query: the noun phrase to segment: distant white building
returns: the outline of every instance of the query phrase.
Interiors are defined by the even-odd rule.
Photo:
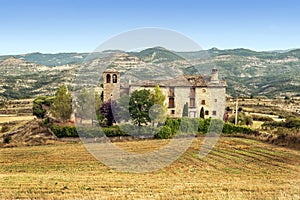
[[[133,91],[143,89],[153,89],[158,84],[166,98],[165,104],[168,108],[168,113],[170,117],[178,118],[183,116],[182,115],[184,104],[188,103],[188,113],[189,117],[194,118],[199,117],[202,106],[205,114],[205,118],[216,118],[223,119],[224,115],[225,107],[226,82],[218,79],[218,70],[213,68],[211,76],[191,75],[182,75],[170,80],[149,80],[132,83],[120,84],[120,73],[117,71],[105,71],[103,74],[104,102],[110,99],[116,99],[125,94],[131,94]]]

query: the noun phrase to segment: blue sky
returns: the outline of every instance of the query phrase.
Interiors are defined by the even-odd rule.
[[[294,0],[271,1],[265,0],[193,0],[182,1],[170,0],[113,0],[109,1],[77,0],[0,0],[0,55],[36,52],[48,53],[67,52],[90,52],[103,42],[117,34],[134,29],[146,27],[159,27],[177,31],[191,38],[205,49],[216,47],[221,49],[238,48],[247,48],[255,50],[270,50],[300,48],[300,1]]]

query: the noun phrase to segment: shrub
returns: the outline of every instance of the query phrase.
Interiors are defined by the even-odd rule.
[[[50,118],[47,117],[47,118],[40,123],[40,126],[48,126],[50,123]]]
[[[172,131],[170,127],[168,126],[163,126],[160,131],[156,134],[155,133],[154,138],[161,139],[168,139],[172,137]]]
[[[77,127],[77,128],[74,126],[62,126],[52,125],[51,127],[51,131],[58,137],[60,138],[65,137],[78,137],[78,136],[90,138],[93,137],[103,137],[104,135],[108,137],[123,136],[127,135],[117,126],[107,127],[101,127],[103,128],[97,127]]]
[[[90,138],[99,137],[103,137],[104,135],[102,130],[103,128],[102,129],[99,127],[77,127],[77,132],[80,137]]]
[[[259,115],[252,115],[252,119],[256,121],[265,121],[263,122],[270,121],[274,121],[271,117]]]
[[[11,140],[11,136],[7,135],[4,135],[3,138],[3,143],[5,144],[9,144]]]
[[[222,131],[224,123],[222,120],[218,119],[211,119],[210,122],[210,124],[208,124],[209,126],[207,131],[210,133],[222,133]]]
[[[188,134],[192,133],[196,133],[198,130],[198,119],[185,117],[181,119],[180,128],[180,133],[188,133]]]
[[[233,125],[235,124],[229,123],[224,123],[222,131],[224,134],[239,133],[251,134],[255,134],[257,132],[248,127],[238,126]]]
[[[251,116],[245,116],[244,121],[245,119],[245,125],[249,126],[253,124],[253,120]]]
[[[108,127],[106,128],[102,128],[103,133],[107,136],[105,137],[110,137],[123,136],[125,135],[123,131],[122,131],[117,127]]]
[[[151,137],[157,133],[159,129],[159,128],[154,127],[150,126],[138,126],[130,124],[121,124],[119,128],[123,133],[123,135],[139,136],[144,136],[148,137],[151,136]]]
[[[210,127],[211,120],[210,118],[209,119],[205,119],[205,120],[202,119],[198,119],[198,133],[204,134],[208,132],[209,127]]]
[[[300,118],[289,118],[286,120],[285,127],[288,128],[295,128],[293,127],[297,128],[300,128]]]
[[[238,115],[238,121],[237,119],[238,125],[251,125],[253,124],[253,120],[251,116],[247,115],[243,112],[239,112]],[[234,124],[235,124],[235,115],[233,115],[229,117],[228,121]]]
[[[172,135],[175,135],[178,131],[180,127],[181,119],[175,119],[167,118],[165,124],[165,126],[167,126],[171,128]]]
[[[98,137],[105,137],[103,136],[110,137],[122,136],[126,136],[128,135],[117,126],[112,126],[110,127],[76,127],[78,128],[73,127],[77,130],[77,135],[79,135],[81,137],[91,138]]]
[[[60,138],[65,137],[78,137],[78,134],[75,126],[62,126],[52,125],[51,127],[51,131],[58,137]]]
[[[2,133],[6,132],[10,130],[10,126],[6,125],[2,127],[1,130]]]

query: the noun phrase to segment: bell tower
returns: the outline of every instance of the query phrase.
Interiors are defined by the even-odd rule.
[[[106,102],[110,100],[110,99],[115,100],[119,98],[120,96],[120,72],[116,71],[104,71],[103,74],[103,92],[104,96],[103,97],[103,101]]]

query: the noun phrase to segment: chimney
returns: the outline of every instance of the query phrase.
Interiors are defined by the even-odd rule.
[[[211,82],[219,83],[217,82],[219,82],[218,75],[218,69],[214,68],[212,70],[211,78]]]

